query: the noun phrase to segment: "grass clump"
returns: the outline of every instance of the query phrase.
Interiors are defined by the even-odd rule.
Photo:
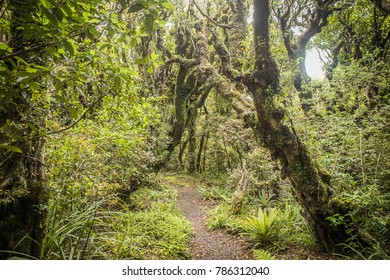
[[[61,216],[61,209],[58,204],[54,204],[49,210],[48,221],[48,231],[43,243],[43,254],[45,259],[54,259],[71,260],[90,259],[97,254],[98,248],[94,246],[97,244],[94,242],[95,230],[99,221],[103,218],[104,214],[97,204],[89,206],[83,209],[74,210],[67,216]]]
[[[239,213],[233,214],[229,211],[230,205],[225,202],[220,204],[209,212],[209,217],[207,221],[207,225],[209,229],[224,229],[232,233],[247,235],[252,240],[254,249],[266,249],[275,253],[286,249],[291,246],[301,246],[309,249],[315,245],[315,240],[306,222],[300,213],[300,207],[287,201],[285,204],[274,205],[276,207],[268,208],[259,207],[255,213],[249,204]]]
[[[242,231],[245,234],[249,235],[255,243],[255,248],[266,248],[275,252],[283,250],[292,245],[299,245],[305,247],[310,247],[314,245],[315,241],[307,224],[299,212],[299,207],[286,203],[284,207],[272,208],[266,211],[261,208],[258,211],[257,215],[250,216],[243,222]]]
[[[158,209],[150,209],[146,211],[136,212],[130,212],[124,213],[116,219],[115,223],[116,233],[112,236],[108,236],[106,240],[106,247],[104,251],[112,252],[110,258],[119,259],[187,259],[187,245],[192,229],[189,223],[169,207],[165,204],[157,205]]]
[[[120,213],[110,223],[113,234],[107,234],[102,251],[106,253],[102,258],[109,259],[188,259],[187,244],[190,238],[192,231],[192,226],[184,217],[176,207],[175,202],[176,193],[174,189],[165,186],[158,190],[142,188],[133,193],[130,198],[134,207],[131,211]],[[144,198],[148,198],[147,203],[143,205]]]
[[[130,205],[124,204],[119,210],[109,211],[107,207],[107,202],[103,199],[97,199],[90,205],[74,201],[74,209],[66,209],[61,200],[53,200],[49,208],[48,223],[48,232],[43,244],[44,259],[187,259],[187,245],[192,232],[192,226],[176,207],[176,192],[173,188],[162,185],[151,187],[141,187],[129,196]]]

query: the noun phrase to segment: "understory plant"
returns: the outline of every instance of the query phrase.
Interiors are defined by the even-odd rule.
[[[256,260],[275,260],[275,258],[269,251],[261,249],[257,249],[253,250],[253,255]]]
[[[84,259],[92,259],[98,254],[99,234],[98,230],[102,223],[103,219],[106,219],[109,213],[103,213],[100,203],[95,203],[83,209],[73,211],[66,216],[61,213],[60,204],[55,204],[49,208],[48,225],[48,231],[43,244],[43,255],[45,259],[77,260]]]
[[[271,208],[268,212],[264,211],[260,208],[259,208],[257,216],[246,217],[248,218],[244,226],[244,229],[247,234],[257,242],[256,246],[266,247],[273,243],[278,239],[281,226],[281,215],[280,211],[276,208]]]
[[[190,223],[176,207],[176,192],[173,188],[166,186],[161,186],[157,189],[145,188],[141,188],[133,193],[129,199],[133,205],[131,211],[126,211],[118,212],[108,225],[109,231],[103,235],[102,250],[102,258],[107,259],[182,259],[188,258],[187,246],[193,229]]]

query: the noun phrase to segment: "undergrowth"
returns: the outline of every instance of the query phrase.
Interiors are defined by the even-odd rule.
[[[44,243],[44,259],[51,259],[183,259],[187,258],[187,246],[192,230],[190,223],[185,219],[175,205],[176,191],[168,186],[160,186],[156,188],[140,188],[131,195],[130,199],[131,203],[130,208],[123,208],[119,211],[107,211],[103,200],[99,202],[79,210],[74,209],[69,215],[63,215],[60,204],[55,202],[50,206],[48,222],[48,233]]]
[[[314,238],[306,222],[300,213],[300,209],[298,205],[292,201],[277,201],[273,195],[266,196],[264,191],[260,191],[259,195],[247,199],[242,208],[238,213],[231,213],[230,208],[230,199],[221,199],[218,195],[210,197],[220,202],[216,207],[209,212],[209,217],[207,221],[207,225],[209,229],[224,229],[232,233],[247,236],[252,241],[253,247],[257,253],[262,254],[262,252],[275,253],[282,251],[296,245],[307,248],[313,248],[315,244]],[[222,193],[221,186],[207,189],[207,192],[202,191],[203,194],[207,196],[211,193],[215,194]],[[260,256],[259,258],[263,257],[268,260],[268,256]],[[226,193],[230,192],[226,189]]]
[[[176,193],[174,189],[165,186],[158,190],[142,188],[134,192],[130,197],[133,207],[132,211],[118,213],[116,217],[108,224],[113,234],[107,234],[104,238],[103,250],[104,254],[102,257],[106,259],[185,259],[188,257],[187,252],[187,244],[190,238],[192,231],[192,226],[184,217],[176,207],[175,203]]]

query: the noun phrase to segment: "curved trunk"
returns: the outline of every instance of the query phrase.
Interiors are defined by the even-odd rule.
[[[255,68],[252,78],[248,80],[246,84],[253,97],[259,123],[258,132],[265,146],[270,150],[272,159],[280,161],[282,178],[287,178],[291,181],[294,193],[302,208],[302,213],[321,245],[328,251],[333,250],[336,244],[346,241],[349,236],[344,225],[333,226],[327,218],[336,214],[344,214],[344,210],[332,200],[332,194],[330,188],[330,176],[323,172],[311,158],[304,144],[300,141],[295,133],[281,123],[285,113],[277,107],[273,99],[279,92],[279,73],[276,65],[271,55],[269,41],[269,0],[255,0],[254,5],[255,59]]]

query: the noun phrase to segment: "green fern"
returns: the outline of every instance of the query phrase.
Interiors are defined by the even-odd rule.
[[[256,260],[275,260],[275,257],[270,253],[266,250],[258,249],[257,250],[253,250],[253,255]]]
[[[248,217],[246,222],[244,226],[244,229],[248,235],[257,241],[259,245],[266,246],[270,245],[278,239],[279,232],[281,224],[280,213],[278,209],[274,208],[270,209],[268,213],[264,211],[260,208],[257,216]]]
[[[274,194],[268,195],[264,189],[262,189],[261,192],[260,191],[258,195],[259,201],[259,206],[263,209],[269,209],[275,207],[276,203],[275,196]]]

